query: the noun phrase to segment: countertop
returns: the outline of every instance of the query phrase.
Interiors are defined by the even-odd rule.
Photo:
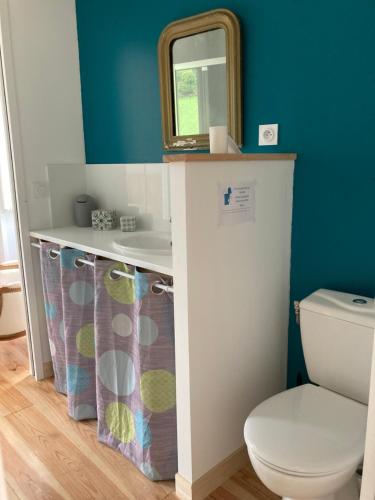
[[[179,154],[167,154],[163,155],[163,161],[166,163],[189,162],[187,163],[206,162],[229,161],[294,161],[298,158],[296,153],[265,153],[231,154],[227,153],[221,154],[197,153],[181,153]]]
[[[140,267],[153,271],[171,276],[173,276],[173,269],[172,256],[157,255],[139,256],[130,255],[116,249],[113,244],[114,239],[124,235],[120,230],[100,231],[95,231],[91,228],[82,228],[74,226],[65,227],[50,229],[32,230],[29,235],[33,238],[40,239],[80,250],[113,260]]]

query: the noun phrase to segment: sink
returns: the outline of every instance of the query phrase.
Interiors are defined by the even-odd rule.
[[[170,233],[157,232],[151,231],[143,231],[141,232],[129,233],[120,237],[115,239],[113,244],[117,250],[119,250],[136,255],[172,255],[172,245]]]

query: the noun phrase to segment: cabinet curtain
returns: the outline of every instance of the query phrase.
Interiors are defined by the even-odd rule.
[[[173,306],[173,294],[153,286],[162,279],[160,275],[117,262],[99,258],[74,249],[62,248],[52,243],[41,243],[40,257],[47,326],[56,390],[67,395],[67,409],[69,416],[76,420],[98,419],[97,433],[99,441],[116,450],[132,462],[151,480],[172,479],[177,471],[176,390],[175,375],[175,348]],[[125,272],[128,276],[118,275],[116,271]]]

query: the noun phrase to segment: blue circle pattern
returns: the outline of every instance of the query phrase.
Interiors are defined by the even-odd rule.
[[[46,315],[49,320],[53,320],[56,318],[57,314],[57,309],[55,304],[51,303],[45,303],[45,309]]]
[[[79,280],[72,283],[69,290],[69,295],[72,301],[76,304],[82,306],[90,304],[94,299],[94,288],[92,284],[85,281]]]
[[[145,462],[141,463],[140,468],[144,475],[150,479],[156,481],[161,479],[161,477],[157,470],[148,462]]]
[[[73,270],[75,267],[74,263],[76,258],[85,256],[85,252],[81,251],[82,250],[70,249],[61,249],[60,258],[61,266],[67,269]]]
[[[135,295],[137,300],[141,300],[148,292],[149,286],[147,277],[142,273],[136,271],[135,274]]]
[[[148,316],[144,315],[140,315],[137,319],[137,326],[138,340],[141,345],[145,346],[149,346],[153,344],[157,339],[159,334],[159,330],[157,325],[155,321]]]
[[[97,417],[97,412],[95,407],[91,405],[87,404],[80,404],[76,406],[75,406],[73,411],[74,415],[73,415],[75,419],[79,420],[92,419],[96,419]]]
[[[68,393],[73,394],[79,394],[85,391],[89,386],[90,382],[90,378],[87,370],[77,365],[67,365],[67,387]]]
[[[150,448],[152,441],[152,436],[149,424],[147,420],[144,416],[141,410],[137,410],[135,413],[135,423],[136,439],[140,446],[144,449]]]
[[[96,372],[99,379],[104,386],[110,391],[119,396],[128,396],[134,392],[136,381],[136,377],[134,365],[132,358],[129,353],[119,350],[110,350],[105,352],[100,356],[96,366]]]

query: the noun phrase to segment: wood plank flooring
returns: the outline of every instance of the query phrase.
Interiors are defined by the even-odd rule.
[[[116,452],[96,441],[96,422],[75,422],[68,417],[66,411],[66,398],[56,393],[51,379],[37,383],[28,373],[28,357],[25,337],[13,340],[0,342],[0,447],[2,452],[8,496],[8,500],[87,500],[91,499],[168,500],[176,500],[173,480],[155,483],[148,480],[129,462]],[[209,500],[274,500],[278,498],[263,486],[249,467],[241,470],[208,497]]]

